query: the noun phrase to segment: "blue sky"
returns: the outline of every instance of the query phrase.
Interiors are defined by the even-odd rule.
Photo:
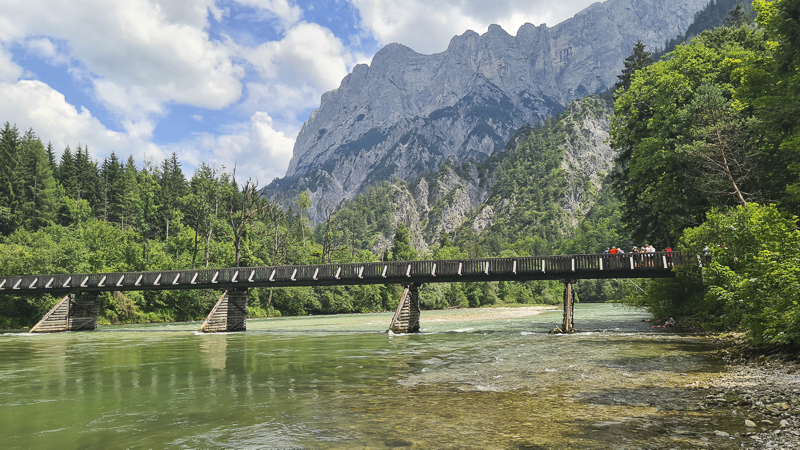
[[[324,92],[334,89],[355,64],[368,63],[382,46],[396,41],[427,55],[445,50],[451,38],[469,29],[482,33],[495,22],[512,34],[524,23],[556,25],[594,2],[589,0],[564,0],[558,3],[541,0],[323,0],[195,0],[188,2],[169,0],[0,0],[0,122],[10,121],[23,131],[32,128],[45,143],[51,142],[59,154],[67,146],[87,145],[94,159],[101,160],[113,151],[121,157],[157,163],[173,152],[178,153],[188,177],[201,161],[231,170],[237,165],[237,176],[250,177],[264,184],[285,173],[297,134]]]

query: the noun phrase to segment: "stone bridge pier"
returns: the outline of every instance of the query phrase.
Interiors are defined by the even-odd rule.
[[[389,330],[395,333],[417,333],[420,329],[420,325],[419,288],[419,284],[411,283],[406,285],[395,314],[392,320]]]
[[[96,330],[100,306],[100,302],[98,293],[72,293],[66,296],[43,317],[29,332],[32,333],[39,333],[92,330]]]
[[[200,331],[205,333],[224,332],[246,331],[247,311],[247,289],[231,289],[224,292],[202,325]]]

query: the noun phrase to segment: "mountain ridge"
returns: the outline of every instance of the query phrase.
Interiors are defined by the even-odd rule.
[[[373,183],[394,178],[411,179],[426,171],[435,171],[448,158],[481,160],[502,148],[513,133],[527,123],[538,123],[562,110],[569,101],[606,90],[616,82],[616,75],[634,42],[639,39],[654,46],[684,32],[707,0],[678,0],[658,1],[611,0],[594,4],[553,28],[524,24],[513,37],[495,24],[482,35],[469,31],[454,37],[445,51],[431,55],[422,55],[400,44],[389,44],[378,52],[370,65],[358,65],[342,81],[340,87],[324,94],[319,107],[302,127],[285,177],[274,181],[266,188],[266,192],[282,192],[291,197],[304,190],[309,191],[314,204],[308,216],[317,223],[323,219],[325,209],[336,208],[343,199],[351,198]]]

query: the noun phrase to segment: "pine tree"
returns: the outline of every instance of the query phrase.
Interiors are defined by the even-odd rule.
[[[122,170],[121,192],[120,205],[120,215],[119,220],[123,229],[134,225],[139,208],[139,202],[138,171],[136,163],[132,155],[129,156]]]
[[[192,260],[192,268],[195,268],[201,237],[205,243],[205,266],[208,267],[209,250],[214,228],[214,224],[218,215],[220,200],[220,185],[217,175],[217,170],[201,162],[201,166],[197,168],[189,184],[190,192],[181,199],[187,222],[195,231]]]
[[[645,44],[639,41],[633,46],[633,51],[631,55],[625,59],[622,73],[616,77],[620,80],[615,85],[615,89],[626,91],[630,86],[632,75],[638,70],[652,64],[651,53],[645,50]]]
[[[79,144],[74,156],[75,176],[75,181],[77,189],[75,200],[86,200],[93,211],[99,211],[99,188],[101,185],[99,178],[99,172],[96,162],[92,161],[90,157],[88,147],[83,147]]]
[[[56,162],[55,151],[53,146],[51,142],[48,142],[46,149],[47,156],[48,160],[48,164],[54,176],[55,176],[57,167]]]
[[[77,185],[74,158],[72,152],[68,145],[63,151],[61,157],[60,162],[55,173],[56,179],[61,185],[63,187],[64,193],[68,198],[76,199],[78,195],[78,189]]]
[[[101,200],[100,209],[103,220],[117,223],[121,222],[123,202],[124,190],[123,168],[116,154],[112,151],[111,155],[103,161],[100,171],[101,185]]]
[[[0,134],[0,166],[0,233],[6,234],[12,232],[15,227],[15,210],[17,205],[16,194],[14,190],[14,182],[20,142],[19,132],[16,126],[6,122]]]
[[[31,129],[24,134],[20,147],[15,184],[15,190],[18,194],[17,224],[31,230],[35,230],[55,223],[57,204],[56,193],[56,182],[51,169],[48,154],[40,140]]]
[[[169,226],[180,206],[180,198],[187,194],[187,184],[181,168],[181,165],[176,154],[173,152],[171,156],[163,161],[161,167],[159,175],[159,182],[161,190],[161,194],[157,200],[159,212],[159,225],[165,232],[165,238],[169,238]]]
[[[407,261],[416,259],[417,253],[410,243],[410,231],[408,226],[401,222],[398,226],[394,237],[393,246],[391,250],[391,261]]]
[[[730,10],[725,18],[725,22],[727,26],[732,27],[739,27],[750,23],[751,18],[749,13],[741,2],[737,0],[736,5],[734,9]]]

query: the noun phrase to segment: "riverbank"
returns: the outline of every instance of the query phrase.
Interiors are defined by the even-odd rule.
[[[716,436],[738,441],[743,448],[758,449],[800,449],[800,365],[796,355],[779,353],[769,356],[750,349],[744,344],[741,337],[722,336],[716,339],[725,344],[717,356],[726,362],[727,370],[725,374],[701,383],[695,383],[690,388],[706,392],[705,398],[699,406],[703,409],[728,409],[734,418],[730,429],[715,430]]]

